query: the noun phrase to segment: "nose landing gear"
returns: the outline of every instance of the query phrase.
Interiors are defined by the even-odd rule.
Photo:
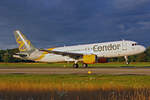
[[[127,66],[129,63],[129,61],[127,56],[124,56]]]

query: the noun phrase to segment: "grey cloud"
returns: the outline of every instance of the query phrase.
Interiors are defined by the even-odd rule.
[[[146,29],[150,30],[150,21],[145,21],[147,22],[139,22],[136,24],[138,24],[142,27],[140,28],[146,30]]]
[[[46,48],[50,46],[60,46],[76,44],[87,43],[99,42],[106,41],[119,40],[123,38],[128,39],[139,41],[144,41],[149,35],[146,33],[149,31],[148,26],[150,24],[142,22],[150,22],[150,16],[149,12],[150,8],[148,5],[149,1],[147,0],[113,0],[115,1],[110,0],[106,1],[102,0],[56,0],[13,0],[14,1],[6,0],[0,0],[0,9],[1,13],[0,20],[0,36],[1,34],[0,41],[1,45],[4,44],[9,48],[12,47],[9,45],[16,45],[13,35],[13,30],[19,29],[29,38],[36,47],[42,48]],[[142,27],[148,28],[146,30],[142,29]],[[139,36],[135,34],[144,34]],[[3,41],[6,40],[6,42]]]
[[[149,5],[145,5],[149,3],[150,4],[150,1],[148,0],[114,0],[113,4],[115,8],[122,10],[134,10],[138,8],[144,7],[145,6],[149,6]]]

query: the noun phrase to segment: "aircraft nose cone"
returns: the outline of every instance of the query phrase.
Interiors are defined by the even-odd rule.
[[[143,46],[140,46],[140,50],[141,52],[145,52],[146,50],[147,49]]]

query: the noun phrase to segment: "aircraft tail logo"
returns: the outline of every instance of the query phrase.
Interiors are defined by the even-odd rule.
[[[19,50],[22,52],[31,51],[33,48],[34,50],[34,48],[30,41],[28,40],[27,39],[19,30],[17,30],[14,32],[16,39],[16,41],[19,47]]]

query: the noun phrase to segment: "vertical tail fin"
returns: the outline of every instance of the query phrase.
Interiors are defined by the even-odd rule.
[[[14,33],[15,37],[16,37],[16,41],[18,45],[20,52],[25,52],[35,50],[34,46],[33,46],[29,40],[27,40],[27,38],[18,30],[17,29]]]

